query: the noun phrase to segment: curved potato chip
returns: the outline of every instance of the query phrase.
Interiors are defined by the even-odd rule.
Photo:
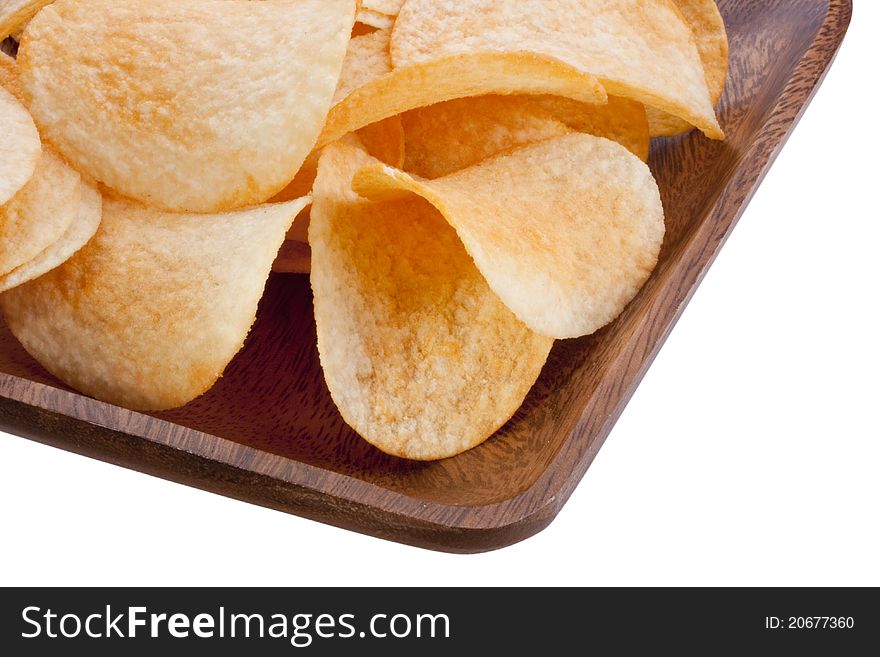
[[[356,133],[370,155],[391,166],[403,167],[405,154],[405,134],[400,116],[395,116],[358,130]],[[272,202],[283,202],[310,195],[316,177],[320,151],[313,151],[306,160],[298,173],[288,186],[271,199]],[[294,230],[301,230],[302,221],[294,224]]]
[[[725,87],[729,63],[728,58],[729,43],[724,20],[719,11],[715,0],[673,0],[679,9],[693,32],[704,69],[704,73],[713,106],[718,104]],[[648,108],[649,122],[652,136],[672,136],[693,129],[692,125],[678,118],[653,108]]]
[[[362,0],[361,4],[362,8],[378,12],[389,16],[396,17],[398,14],[405,1],[406,0]]]
[[[61,238],[75,220],[79,211],[82,187],[80,176],[47,148],[39,158],[33,175],[24,187],[5,205],[0,208],[0,274],[5,274],[30,261]]]
[[[386,75],[392,71],[390,49],[391,30],[378,30],[372,33],[352,38],[348,46],[342,69],[333,100],[333,106],[342,101],[356,89]]]
[[[278,203],[285,202],[301,198],[310,194],[317,174],[317,166],[320,155],[320,151],[315,151],[310,154],[292,181],[280,192],[270,199],[270,203]],[[298,226],[299,222],[295,222],[294,229]]]
[[[0,206],[6,203],[20,191],[32,177],[38,162],[42,148],[39,135],[32,119],[28,112],[14,96],[3,88],[0,88],[0,152]]]
[[[21,103],[25,103],[24,95],[22,90],[16,61],[13,57],[0,53],[0,85],[10,93]]]
[[[635,154],[643,161],[647,162],[650,148],[650,135],[646,108],[641,103],[616,96],[608,96],[608,104],[599,106],[585,104],[558,96],[542,96],[535,99],[536,104],[575,131],[606,138],[619,143]]]
[[[357,18],[358,22],[368,26],[380,29],[387,29],[392,27],[396,18],[373,10],[363,7],[358,11]]]
[[[419,176],[431,179],[451,174],[502,152],[574,131],[605,137],[622,144],[645,162],[648,156],[650,139],[645,108],[638,102],[610,96],[607,105],[589,105],[558,96],[483,96],[452,101],[410,111],[402,116],[406,135],[406,164],[402,168]]]
[[[0,3],[0,41],[21,31],[31,18],[41,9],[52,2],[54,0],[2,0]]]
[[[318,140],[318,147],[322,147],[359,128],[413,109],[460,98],[493,94],[545,94],[566,96],[588,103],[604,103],[608,99],[604,90],[594,77],[580,72],[564,63],[552,58],[530,53],[502,53],[482,52],[442,58],[394,70],[357,88],[331,109],[322,133]]]
[[[42,275],[68,258],[93,235],[100,220],[100,197],[95,190],[87,199],[87,194],[92,188],[80,180],[79,176],[50,151],[45,151],[36,162],[27,190],[23,189],[4,207],[0,208],[0,292]],[[0,54],[0,85],[21,101],[23,96],[15,60]],[[0,152],[0,169],[8,158]],[[79,209],[75,206],[77,193],[80,197]],[[98,199],[96,212],[94,198],[97,194]]]
[[[334,105],[344,100],[354,90],[391,72],[392,68],[389,51],[390,37],[390,30],[380,30],[371,34],[353,38],[349,44],[336,92],[334,96]],[[383,120],[365,126],[357,131],[358,137],[369,153],[387,164],[402,167],[405,147],[403,126],[399,116],[395,115]]]
[[[115,0],[58,0],[35,16],[24,33],[18,57],[22,81],[32,114],[45,136],[74,165],[121,194],[164,209],[210,212],[258,203],[276,194],[291,181],[315,143],[335,90],[355,16],[356,0],[307,0],[264,2],[241,0],[153,0],[149,2],[119,2]],[[240,39],[241,34],[260,34],[260,39]]]
[[[382,162],[397,167],[402,167],[405,161],[406,150],[405,145],[405,132],[400,114],[366,126],[358,130],[356,134],[368,153]]]
[[[382,162],[398,168],[405,166],[405,138],[403,124],[399,115],[357,130],[356,134],[368,153]],[[311,252],[308,246],[308,238],[309,216],[308,209],[304,209],[302,214],[288,233],[286,241],[273,267],[273,271],[280,273],[306,273],[310,271]],[[314,152],[308,159],[292,183],[278,195],[273,198],[273,202],[282,202],[311,194],[317,172],[317,168],[320,152]]]
[[[138,410],[160,410],[182,405],[208,391],[241,348],[253,322],[272,262],[293,219],[309,199],[216,215],[184,215],[159,212],[124,200],[105,199],[103,219],[95,237],[69,260],[42,277],[7,292],[0,299],[10,330],[37,361],[58,378],[80,391],[107,402]]]
[[[360,8],[358,16],[359,21],[368,25],[383,29],[392,27],[403,4],[404,0],[361,0]]]
[[[453,231],[434,208],[414,195],[403,201],[382,203],[365,200],[351,191],[352,176],[358,168],[377,162],[355,146],[336,142],[326,148],[320,161],[310,232],[313,251],[312,282],[321,363],[330,392],[344,419],[365,439],[386,453],[411,459],[428,460],[450,457],[480,444],[506,422],[520,406],[543,367],[554,341],[531,332],[492,293]]]
[[[698,52],[690,29],[670,0],[421,0],[410,0],[403,5],[394,27],[391,48],[394,67],[406,67],[448,56],[490,51],[508,53],[531,52],[559,59],[580,71],[597,76],[609,94],[625,97],[661,109],[691,122],[714,139],[724,136],[715,116]]]
[[[570,338],[590,334],[615,319],[641,288],[656,265],[665,230],[663,209],[657,185],[647,166],[621,145],[603,138],[576,133],[541,142],[434,181],[421,180],[379,164],[359,171],[354,180],[353,190],[369,197],[380,197],[405,191],[420,195],[436,207],[451,224],[493,290],[517,316],[534,331],[556,338]]]
[[[454,100],[410,111],[401,117],[406,137],[406,159],[403,169],[418,176],[431,179],[439,178],[476,164],[499,153],[570,132],[570,128],[536,105],[532,98],[527,96],[502,96],[492,95]]]
[[[77,214],[70,226],[60,239],[33,259],[0,277],[0,292],[4,292],[41,276],[67,261],[94,236],[100,224],[102,213],[102,202],[101,195],[93,185],[82,181],[80,203]]]
[[[391,30],[381,30],[353,37],[348,45],[333,100],[334,105],[342,100],[355,89],[367,83],[391,72],[391,57],[388,53],[388,45],[391,39]],[[378,147],[386,157],[391,150],[395,150],[387,161],[384,157],[378,158],[387,164],[401,161],[403,154],[403,128],[398,117],[391,117],[377,125],[365,126],[359,136],[368,143],[368,149]],[[319,149],[311,152],[294,178],[284,189],[272,198],[273,202],[287,201],[309,194],[318,174],[318,159],[321,154]],[[389,136],[400,141],[392,145],[375,142],[388,140]],[[301,223],[296,221],[295,228]]]

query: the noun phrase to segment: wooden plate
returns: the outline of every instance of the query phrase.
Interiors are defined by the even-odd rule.
[[[346,427],[330,399],[318,362],[307,277],[274,275],[249,342],[213,391],[186,407],[170,412],[146,415],[103,404],[69,390],[33,362],[4,326],[0,326],[0,428],[27,438],[232,497],[388,539],[439,550],[470,553],[503,547],[535,534],[551,522],[578,483],[820,83],[843,38],[851,16],[851,0],[795,0],[768,3],[761,0],[721,0],[731,39],[731,77],[719,114],[729,140],[712,143],[696,133],[654,144],[651,159],[667,212],[668,230],[660,265],[646,287],[616,323],[590,338],[557,343],[543,374],[521,410],[495,437],[471,452],[437,463],[411,463],[380,454]]]

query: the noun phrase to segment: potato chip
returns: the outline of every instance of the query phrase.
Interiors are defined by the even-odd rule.
[[[394,26],[394,22],[397,18],[400,8],[403,4],[403,0],[361,0],[360,8],[358,11],[358,22],[380,29],[389,29]]]
[[[47,140],[78,168],[120,193],[163,209],[212,212],[261,202],[282,190],[292,179],[315,144],[335,90],[355,16],[356,0],[306,0],[269,2],[194,0],[154,0],[150,2],[119,2],[115,0],[57,0],[34,17],[23,35],[18,62],[31,113]],[[260,35],[254,39],[240,39],[241,34]]]
[[[435,209],[417,196],[387,203],[367,201],[350,191],[354,171],[370,164],[383,166],[350,143],[334,143],[326,148],[320,161],[310,232],[313,253],[312,276],[319,351],[327,385],[344,419],[363,437],[384,452],[406,458],[424,460],[449,457],[478,445],[504,424],[519,407],[542,369],[554,341],[531,332],[492,293],[454,232]]]
[[[390,72],[391,68],[389,51],[390,31],[379,31],[352,38],[348,46],[333,102],[335,104],[342,100],[355,89]],[[360,134],[361,139],[367,143],[369,152],[388,164],[401,166],[403,156],[403,130],[399,117],[393,116],[382,122],[364,127]],[[317,174],[317,165],[320,154],[319,149],[310,153],[300,170],[286,188],[272,198],[273,202],[287,201],[309,194]]]
[[[406,135],[406,171],[430,179],[441,177],[470,166],[502,152],[574,131],[605,137],[622,144],[643,160],[647,160],[650,140],[645,109],[640,103],[611,96],[607,105],[589,105],[558,96],[499,96],[495,95],[456,100],[410,111],[402,116]]]
[[[454,100],[411,111],[403,115],[402,120],[406,137],[406,153],[405,170],[422,177],[432,179],[445,176],[478,163],[499,153],[570,132],[568,126],[554,118],[552,114],[535,105],[533,98],[526,96],[503,96],[492,95]]]
[[[80,202],[77,214],[70,226],[60,239],[33,259],[0,277],[0,292],[4,292],[43,275],[67,261],[94,236],[100,224],[102,213],[102,202],[101,195],[93,185],[82,181],[80,188]]]
[[[402,6],[392,35],[391,54],[394,67],[408,67],[451,56],[486,52],[509,53],[531,52],[563,61],[579,71],[597,76],[609,94],[628,98],[664,110],[697,126],[710,138],[723,138],[723,132],[717,122],[700,59],[690,30],[670,0],[446,0],[410,0]]]
[[[724,91],[728,69],[728,39],[725,25],[715,0],[673,0],[693,32],[704,69],[704,73],[713,105],[717,105]],[[672,136],[693,129],[692,125],[661,111],[649,107],[649,119],[652,136]]]
[[[362,8],[381,13],[390,16],[395,17],[399,14],[400,10],[403,5],[405,0],[362,0],[361,5]]]
[[[358,88],[384,76],[391,72],[392,68],[389,49],[391,34],[391,30],[378,30],[369,34],[354,37],[349,42],[342,69],[333,100],[333,105],[338,104]]]
[[[20,81],[16,60],[10,56],[0,53],[0,87],[4,88],[16,98],[22,104],[26,103]]]
[[[289,183],[287,187],[270,199],[270,202],[275,203],[285,202],[301,198],[310,194],[317,172],[317,168],[320,152],[318,151],[310,154],[293,180]],[[295,222],[295,227],[300,222]]]
[[[496,53],[486,52],[447,57],[395,70],[356,89],[331,109],[317,146],[322,147],[359,128],[407,111],[454,99],[491,94],[545,94],[566,96],[588,103],[604,103],[608,99],[604,90],[594,77],[582,73],[555,59],[529,53]]]
[[[355,132],[368,153],[382,162],[397,167],[402,167],[405,161],[405,133],[401,117],[397,115],[364,127]]]
[[[358,22],[368,26],[380,29],[387,29],[392,27],[395,21],[394,17],[362,7],[358,12],[357,17]]]
[[[358,21],[374,27],[384,29],[392,27],[400,10],[404,0],[362,0],[358,16]]]
[[[382,30],[370,34],[353,38],[349,44],[336,92],[334,96],[334,105],[344,100],[354,90],[388,74],[392,71],[389,51],[390,31]],[[404,159],[404,130],[399,116],[395,115],[383,120],[365,126],[357,131],[358,137],[369,153],[385,163],[394,166],[402,166]]]
[[[0,0],[0,41],[21,31],[31,18],[41,9],[52,2],[54,0]]]
[[[395,116],[361,129],[355,133],[368,153],[382,162],[398,168],[404,166],[405,156],[404,130],[400,116]],[[288,233],[287,239],[273,267],[273,271],[280,273],[308,273],[310,269],[311,253],[308,244],[309,209],[305,208]],[[320,152],[315,152],[310,156],[292,183],[272,200],[278,202],[290,200],[311,194],[316,175]]]
[[[62,237],[77,217],[81,198],[81,177],[49,149],[45,149],[38,160],[33,176],[17,194],[5,205],[0,208],[0,276],[30,261]]]
[[[0,300],[10,329],[32,356],[56,377],[87,395],[135,410],[159,410],[183,405],[208,390],[241,348],[251,326],[274,259],[292,220],[309,199],[216,215],[189,215],[164,213],[126,201],[107,198],[104,202],[103,220],[96,236],[67,262],[43,276],[3,294]]]
[[[607,105],[586,105],[573,100],[557,96],[542,96],[535,99],[538,105],[571,128],[576,131],[610,139],[619,143],[635,154],[643,161],[647,162],[650,146],[650,135],[646,108],[639,102],[615,96],[609,96]]]
[[[405,137],[402,122],[400,116],[394,116],[361,129],[356,133],[366,148],[367,152],[386,164],[397,167],[403,167],[405,155]],[[310,194],[315,180],[320,151],[313,151],[306,160],[292,182],[283,190],[270,200],[273,202],[283,202],[303,197]],[[302,222],[296,221],[293,230],[301,230]]]
[[[39,276],[64,261],[94,233],[100,220],[100,198],[95,212],[94,196],[85,199],[86,190],[78,175],[48,149],[40,153],[39,148],[32,175],[26,185],[4,206],[0,208],[0,292]],[[23,98],[15,60],[0,54],[0,85],[19,99]],[[0,146],[0,169],[16,155],[5,154]],[[0,187],[5,182],[0,173]]]
[[[33,175],[41,154],[41,143],[39,135],[32,119],[28,112],[14,96],[3,88],[0,88],[0,151],[0,206],[6,203],[23,188]]]
[[[590,334],[615,319],[643,285],[656,265],[664,234],[664,217],[658,187],[647,166],[622,146],[607,139],[576,133],[537,143],[434,181],[421,180],[381,164],[359,171],[353,182],[355,192],[372,197],[387,197],[403,190],[418,194],[434,205],[454,228],[491,288],[523,322],[538,333],[556,338],[570,338]]]

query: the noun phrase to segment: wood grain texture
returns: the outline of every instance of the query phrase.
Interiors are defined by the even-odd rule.
[[[0,428],[38,441],[218,493],[396,541],[444,551],[473,552],[498,548],[525,539],[550,523],[577,485],[820,83],[846,32],[852,9],[850,0],[797,0],[769,3],[758,0],[723,0],[719,4],[727,22],[731,41],[731,76],[718,114],[729,140],[715,143],[695,133],[654,143],[650,163],[658,179],[667,213],[668,231],[659,266],[642,292],[615,323],[589,338],[557,343],[540,379],[516,416],[484,445],[460,456],[435,463],[407,462],[383,455],[348,430],[332,403],[318,364],[308,281],[305,276],[273,275],[248,344],[213,390],[184,408],[146,416],[90,400],[66,388],[31,360],[5,328],[0,326]]]

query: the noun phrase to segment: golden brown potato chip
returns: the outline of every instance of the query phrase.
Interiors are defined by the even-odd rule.
[[[404,166],[405,156],[405,137],[401,116],[395,116],[361,129],[355,133],[368,153],[382,162],[399,168]],[[287,239],[272,270],[281,273],[309,273],[311,254],[308,244],[309,209],[305,208],[287,235]],[[308,159],[292,183],[272,200],[278,202],[290,200],[311,194],[316,175],[320,152],[314,152]]]
[[[41,143],[39,135],[32,119],[28,112],[14,96],[3,88],[0,88],[0,206],[8,202],[23,188],[33,175],[41,153]]]
[[[241,348],[251,326],[274,259],[294,218],[308,199],[217,215],[188,215],[165,213],[122,200],[105,199],[103,219],[95,237],[64,264],[43,276],[3,294],[0,299],[9,328],[32,356],[59,379],[87,395],[135,410],[160,410],[183,405],[208,390]]]
[[[285,202],[301,198],[310,194],[317,174],[317,166],[321,151],[317,151],[310,154],[293,180],[289,183],[287,187],[273,197],[269,202],[276,203]],[[295,222],[294,227],[295,229],[300,222]]]
[[[80,188],[81,197],[77,214],[70,226],[60,239],[31,260],[0,277],[0,292],[4,292],[43,275],[68,260],[94,236],[100,224],[102,213],[102,202],[101,195],[93,185],[82,181]]]
[[[422,177],[432,179],[445,176],[478,163],[499,153],[570,132],[568,126],[554,118],[552,114],[537,106],[531,97],[491,95],[454,100],[410,111],[402,116],[406,140],[406,153],[405,170]]]
[[[54,0],[0,0],[0,41],[21,31],[31,18],[41,9],[52,2]]]
[[[322,147],[359,128],[413,109],[460,98],[493,94],[546,94],[567,96],[586,103],[604,103],[608,99],[604,90],[594,77],[580,72],[556,59],[530,53],[498,53],[486,52],[447,57],[395,70],[356,89],[331,109],[317,146]]]
[[[84,182],[75,183],[81,178],[48,149],[41,157],[28,191],[23,190],[4,208],[0,208],[0,231],[2,238],[0,245],[0,293],[38,277],[64,262],[88,241],[97,229],[101,219],[101,196],[92,186]],[[0,85],[10,91],[17,98],[23,98],[15,60],[2,54],[0,58]],[[75,205],[77,192],[80,198],[78,210]],[[64,223],[71,222],[64,231]]]
[[[362,7],[358,12],[357,17],[358,22],[368,26],[380,29],[387,29],[393,26],[395,18],[373,10]]]
[[[664,234],[664,217],[659,191],[648,167],[624,147],[607,139],[576,133],[544,141],[497,157],[444,178],[424,181],[380,164],[359,171],[352,186],[358,193],[372,197],[386,197],[402,190],[418,194],[434,205],[454,228],[492,289],[523,322],[539,333],[556,338],[569,338],[590,334],[616,318],[643,285],[656,265]]]
[[[371,33],[354,37],[349,42],[342,69],[333,100],[334,106],[343,100],[356,89],[384,76],[391,72],[392,68],[389,49],[391,34],[391,30],[378,30]]]
[[[410,0],[404,4],[396,21],[391,44],[392,61],[395,67],[408,67],[446,57],[481,52],[518,53],[525,51],[551,57],[599,78],[609,94],[625,97],[664,110],[697,126],[710,138],[723,138],[723,132],[717,122],[699,56],[690,30],[670,0]]]
[[[153,0],[149,2],[119,2],[115,0],[58,0],[35,16],[24,33],[18,57],[22,79],[31,112],[47,140],[78,168],[120,193],[163,209],[212,212],[260,202],[282,190],[292,179],[315,144],[336,87],[355,16],[356,0],[309,0],[262,2],[243,0]],[[260,35],[254,39],[240,39],[241,34]]]
[[[360,167],[379,164],[362,150],[345,142],[327,146],[320,161],[310,232],[313,253],[312,278],[320,357],[328,387],[344,419],[364,438],[386,453],[412,459],[426,460],[450,457],[481,443],[507,421],[519,407],[541,370],[554,341],[531,332],[492,293],[454,232],[432,206],[416,196],[387,203],[367,201],[351,191],[352,176]]]
[[[81,197],[81,177],[49,149],[45,149],[39,159],[32,177],[22,189],[5,205],[0,208],[0,275],[5,274],[30,261],[61,238],[78,216]]]
[[[361,4],[362,8],[381,13],[389,16],[396,17],[404,3],[405,0],[362,0]]]
[[[384,163],[397,167],[402,167],[405,161],[405,133],[401,117],[397,115],[362,128],[355,132],[368,153]]]
[[[455,58],[397,71],[392,70],[390,51],[391,30],[380,30],[371,34],[351,39],[331,112],[318,143],[323,146],[362,127],[410,110],[457,98],[483,95],[479,90],[484,86],[490,94],[494,87],[500,93],[515,93],[518,87],[526,93],[530,87],[537,86],[540,92],[549,90],[564,94],[569,92],[592,103],[604,103],[607,97],[600,86],[594,85],[593,78],[581,79],[570,68],[545,59],[528,56],[499,57],[495,55]],[[488,67],[484,72],[469,67]],[[591,90],[585,95],[584,83]],[[490,78],[497,74],[496,81]]]
[[[358,21],[371,26],[382,29],[392,28],[404,0],[362,0],[358,16]]]
[[[642,103],[615,96],[609,96],[607,105],[586,105],[573,100],[557,96],[543,96],[535,99],[538,105],[571,128],[576,131],[610,139],[619,143],[635,154],[643,161],[647,162],[650,146],[650,135],[646,110]]]
[[[390,37],[390,30],[381,30],[370,34],[353,38],[349,44],[339,81],[334,98],[334,105],[344,100],[354,90],[386,75],[392,71],[389,51]],[[393,166],[402,166],[404,157],[404,130],[399,116],[395,115],[383,120],[362,127],[357,133],[360,140],[370,154],[384,162]]]
[[[0,53],[0,85],[15,97],[20,103],[24,104],[25,100],[21,86],[16,60],[6,54]]]
[[[674,0],[693,32],[704,69],[705,76],[713,106],[717,104],[723,94],[728,70],[728,39],[724,20],[719,11],[715,0]],[[678,118],[649,107],[649,119],[652,136],[671,136],[693,129],[692,125]]]
[[[334,98],[334,105],[343,99],[355,89],[390,72],[391,68],[389,51],[390,31],[379,31],[352,38],[349,43]],[[358,134],[367,144],[369,152],[388,164],[401,166],[403,154],[403,130],[399,117],[393,116],[376,124],[365,126]],[[273,202],[287,201],[309,194],[317,174],[317,165],[320,154],[320,149],[311,152],[300,170],[286,188],[272,198]]]
[[[622,144],[643,160],[647,161],[650,139],[645,109],[640,103],[611,96],[607,105],[589,105],[558,96],[499,96],[495,95],[456,100],[410,111],[402,116],[406,135],[406,171],[427,178],[438,178],[470,166],[504,151],[574,131],[605,137]]]
[[[386,164],[397,167],[403,167],[405,154],[405,137],[402,122],[400,116],[394,116],[361,129],[356,133],[370,154]],[[283,190],[273,198],[271,202],[283,202],[303,197],[310,194],[317,174],[317,169],[320,151],[313,151],[306,160],[292,182]],[[296,221],[292,230],[300,231],[303,222]]]

